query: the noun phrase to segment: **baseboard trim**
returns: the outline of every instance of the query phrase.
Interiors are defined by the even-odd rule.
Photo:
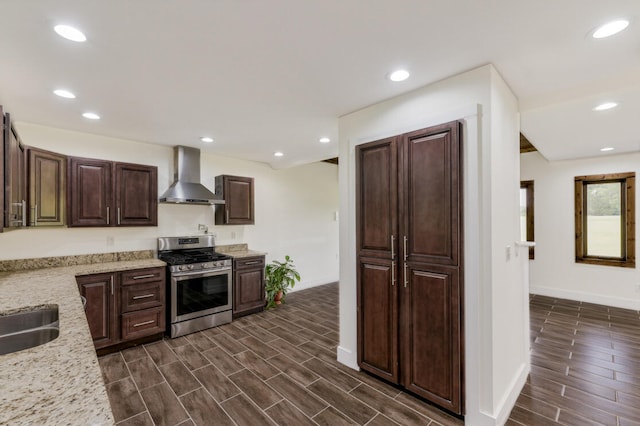
[[[520,368],[519,373],[512,383],[510,390],[505,396],[497,411],[496,420],[496,425],[504,425],[506,422],[525,384],[530,371],[530,367],[529,363],[524,363]]]
[[[338,346],[337,351],[337,360],[341,363],[348,367],[353,369],[359,371],[359,369],[356,358],[355,353],[341,346]]]
[[[633,300],[609,296],[576,291],[553,288],[537,286],[530,286],[530,293],[533,294],[551,297],[555,297],[565,299],[615,307],[634,310],[640,310],[640,300]]]

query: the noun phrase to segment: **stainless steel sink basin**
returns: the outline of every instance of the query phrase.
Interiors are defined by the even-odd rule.
[[[45,305],[7,315],[0,315],[0,355],[19,351],[41,345],[57,338],[59,334],[58,305]]]
[[[6,335],[0,335],[0,355],[11,353],[38,346],[51,341],[58,337],[59,333],[59,329],[56,327],[43,327]]]

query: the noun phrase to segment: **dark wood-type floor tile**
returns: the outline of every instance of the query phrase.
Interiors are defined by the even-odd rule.
[[[202,386],[187,367],[181,361],[177,361],[172,363],[160,366],[159,367],[160,370],[167,382],[171,387],[177,396],[179,396],[199,388]]]
[[[145,411],[146,408],[132,379],[129,377],[106,385],[106,388],[112,411],[116,422],[127,419]]]
[[[204,426],[213,424],[221,426],[233,426],[234,424],[232,420],[204,388],[200,388],[181,397],[180,400],[187,411],[190,417],[196,425],[202,425]]]
[[[130,375],[125,362],[120,352],[108,355],[99,358],[99,362],[105,384],[120,380],[129,376]]]
[[[248,398],[241,394],[222,403],[221,405],[236,423],[239,426],[271,425],[275,424],[265,413],[253,404],[252,404]]]
[[[305,426],[303,425],[315,426],[315,423],[289,402],[283,400],[264,411],[279,425],[288,425]]]
[[[166,343],[164,339],[162,341],[151,344],[144,346],[149,355],[158,366],[168,364],[177,361],[178,359],[174,352],[170,348]]]
[[[377,414],[375,410],[352,396],[344,392],[323,379],[321,379],[308,386],[309,390],[338,410],[350,418],[361,424],[365,424]]]
[[[241,389],[257,406],[264,410],[282,399],[282,396],[270,387],[270,386],[247,369],[244,369],[239,372],[229,376],[229,379],[235,383],[237,387]]]
[[[206,330],[187,336],[135,347],[99,359],[115,419],[120,426],[167,424],[187,426],[197,424],[231,424],[231,418],[237,425],[290,424],[351,425],[428,424],[432,426],[462,426],[463,421],[366,373],[353,370],[337,362],[335,353],[339,338],[338,311],[338,284],[332,284],[290,293],[285,304],[275,309],[240,318],[231,324]],[[528,426],[542,424],[627,426],[640,424],[640,312],[548,297],[530,296],[532,371],[506,424],[512,426]]]
[[[183,408],[178,399],[167,383],[162,383],[140,391],[143,399],[155,424],[160,425],[175,425],[190,418]]]
[[[135,382],[139,390],[140,390],[159,384],[165,380],[159,371],[156,365],[151,358],[145,357],[127,363],[128,367]]]
[[[119,426],[154,426],[154,423],[147,411],[143,412],[116,424]]]
[[[212,365],[209,365],[200,369],[193,371],[193,373],[196,377],[213,397],[217,402],[221,402],[238,394],[240,391],[233,382],[230,381],[222,372]]]

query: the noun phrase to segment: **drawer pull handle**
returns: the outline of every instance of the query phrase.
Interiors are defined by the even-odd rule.
[[[246,265],[250,265],[257,264],[261,263],[261,261],[252,261],[248,262],[243,263]]]
[[[142,299],[153,297],[156,295],[154,294],[147,294],[145,295],[135,296],[134,295],[133,300],[137,300]]]
[[[152,278],[156,275],[152,274],[146,274],[148,275],[135,276],[131,279],[136,280],[150,278]]]
[[[152,324],[156,321],[153,320],[149,320],[151,321],[147,321],[140,323],[134,324],[133,327],[138,327],[146,325]]]

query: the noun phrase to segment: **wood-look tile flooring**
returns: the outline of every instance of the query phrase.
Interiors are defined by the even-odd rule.
[[[508,425],[598,425],[619,426],[640,425],[640,316],[638,311],[634,311],[541,296],[532,296],[530,300],[531,358],[532,367],[530,376],[509,418]]]
[[[104,356],[99,359],[114,416],[119,425],[319,425],[461,425],[460,421],[364,373],[347,368],[336,361],[336,349],[338,342],[338,284],[330,284],[289,294],[286,304],[276,309],[244,317],[229,324],[175,339],[167,339]]]

